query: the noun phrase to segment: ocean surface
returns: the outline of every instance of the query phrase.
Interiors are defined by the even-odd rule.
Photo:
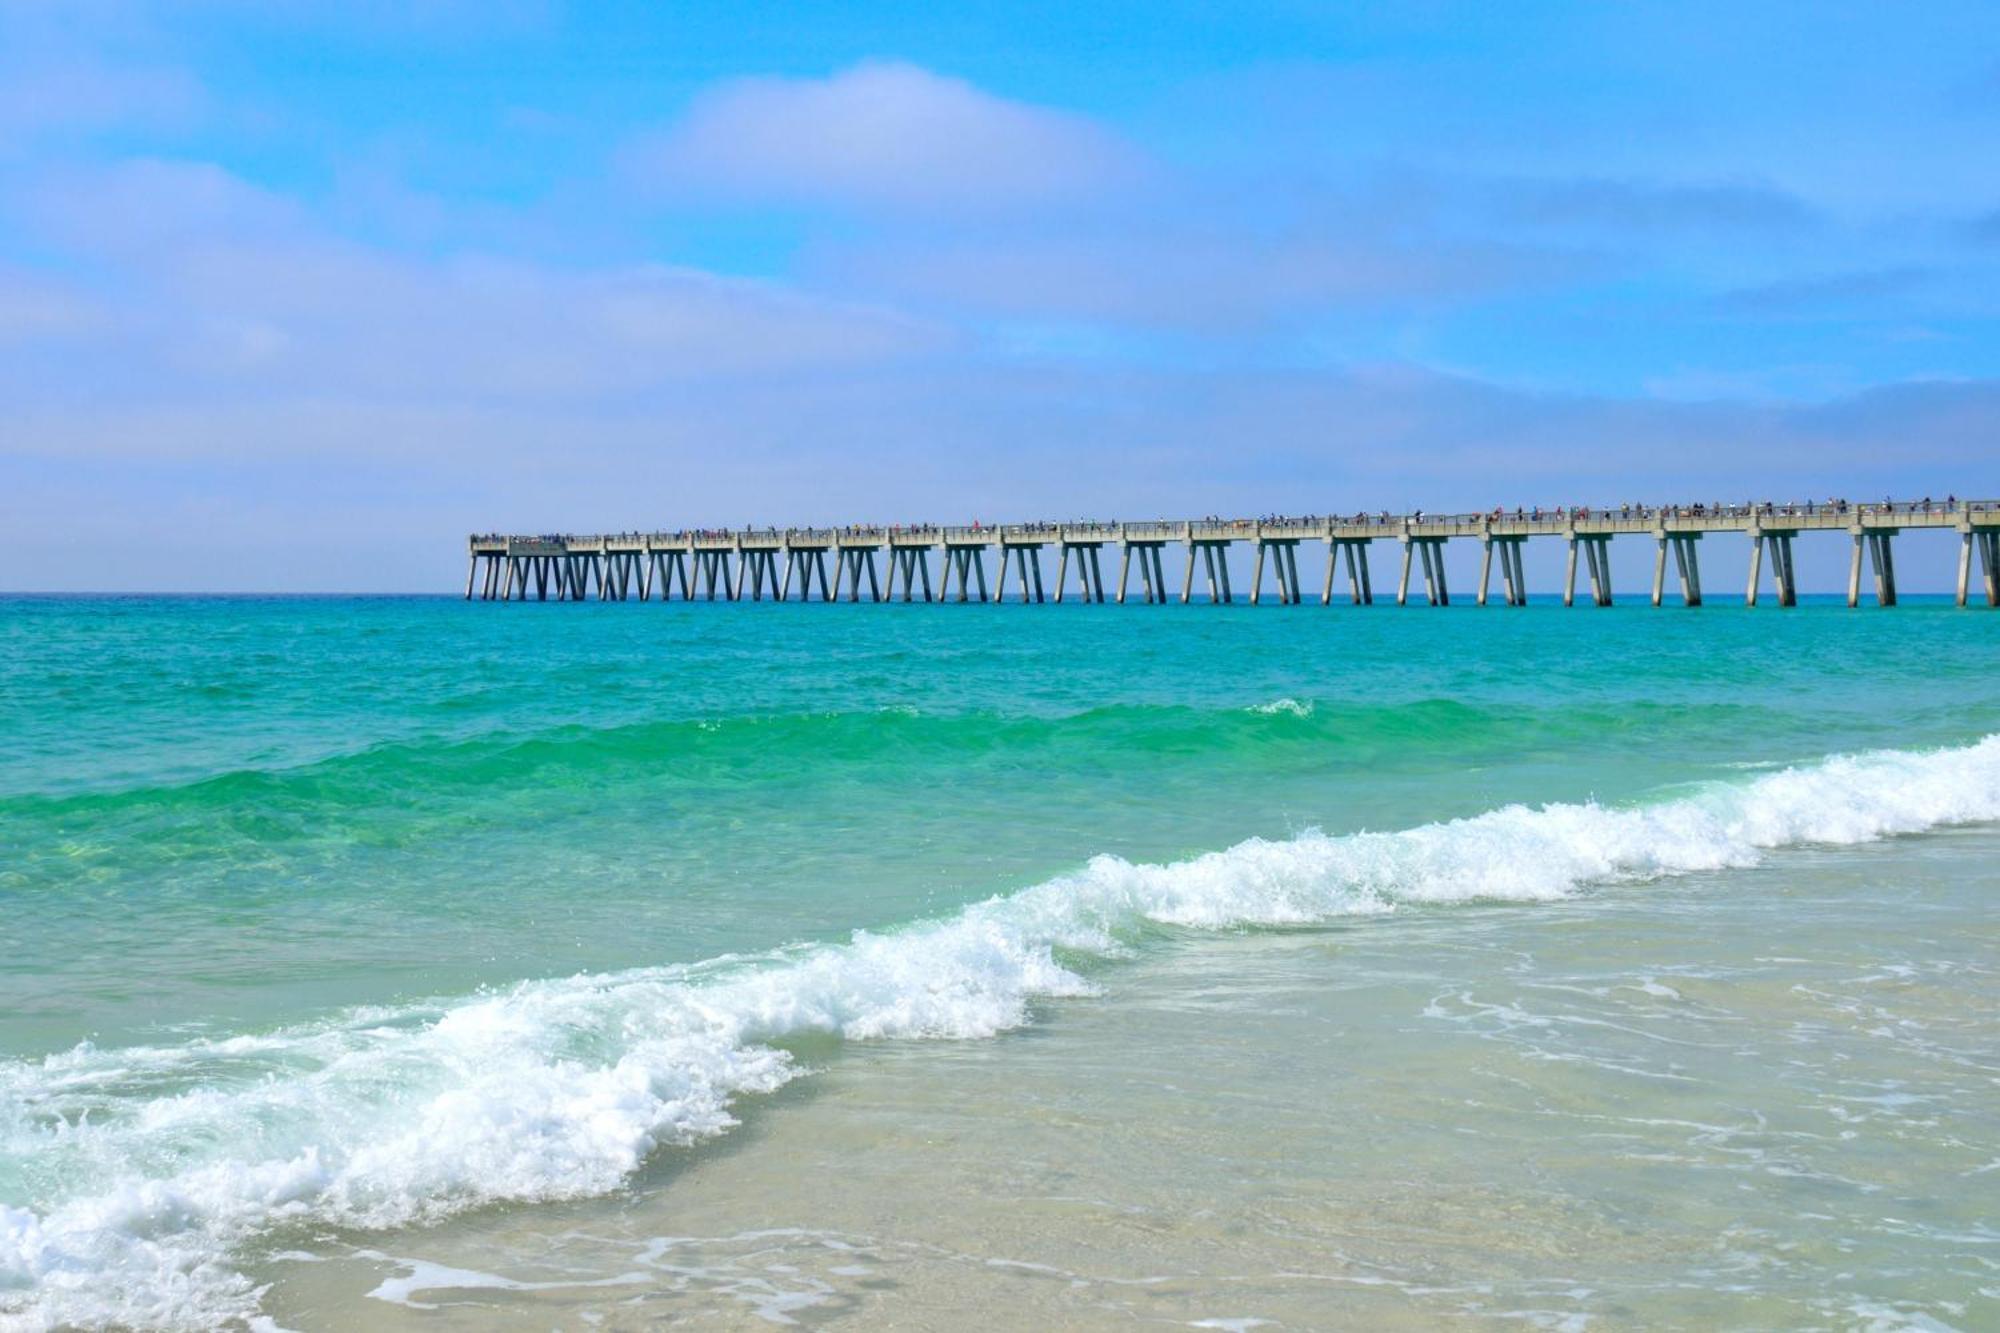
[[[2000,615],[1910,596],[1900,608],[1477,608],[470,604],[452,598],[0,598],[0,1328],[573,1329],[697,1326],[1994,1329],[2000,1315]]]

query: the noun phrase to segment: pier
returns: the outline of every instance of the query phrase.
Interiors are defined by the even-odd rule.
[[[1561,603],[1576,605],[1580,556],[1591,606],[1613,605],[1613,538],[1637,539],[1651,557],[1650,604],[1666,605],[1670,559],[1683,607],[1702,606],[1701,540],[1716,533],[1745,534],[1750,542],[1745,603],[1756,607],[1768,567],[1771,602],[1781,608],[1797,605],[1794,540],[1816,533],[1851,541],[1846,605],[1860,606],[1866,562],[1875,604],[1890,608],[1897,599],[1894,537],[1905,530],[1936,529],[1957,533],[1956,605],[1965,607],[1976,585],[1987,607],[2000,607],[2000,501],[1905,502],[1614,508],[1468,514],[1365,514],[1276,521],[1231,520],[712,530],[573,536],[472,535],[464,597],[488,601],[673,600],[800,601],[1005,602],[1011,578],[1018,602],[1062,603],[1075,568],[1076,598],[1086,602],[1189,603],[1200,573],[1209,603],[1237,602],[1227,556],[1240,543],[1252,557],[1248,604],[1263,602],[1266,565],[1279,603],[1302,604],[1315,545],[1326,559],[1316,600],[1332,605],[1338,577],[1353,605],[1375,604],[1369,552],[1376,543],[1393,543],[1397,560],[1396,604],[1410,604],[1413,570],[1420,572],[1423,605],[1449,605],[1444,554],[1448,542],[1477,542],[1481,550],[1475,604],[1487,606],[1497,559],[1500,603],[1515,608],[1528,603],[1521,553],[1527,541],[1548,539],[1566,543]],[[1163,552],[1170,546],[1183,554],[1178,591],[1170,584]],[[1056,563],[1052,598],[1043,579],[1044,554],[1053,547]],[[1106,588],[1104,550],[1116,547],[1116,585]]]

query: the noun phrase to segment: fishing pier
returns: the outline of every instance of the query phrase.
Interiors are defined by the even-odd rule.
[[[1510,607],[1528,602],[1521,552],[1530,539],[1566,542],[1562,604],[1575,605],[1580,556],[1593,606],[1612,605],[1611,541],[1617,537],[1651,540],[1651,605],[1662,606],[1671,562],[1683,606],[1702,605],[1701,539],[1717,533],[1745,534],[1750,541],[1745,602],[1756,606],[1766,565],[1777,606],[1797,604],[1793,541],[1807,534],[1845,534],[1851,542],[1846,605],[1861,603],[1865,557],[1878,606],[1896,605],[1895,536],[1913,528],[1957,532],[1956,605],[1966,606],[1976,573],[1987,607],[2000,607],[2000,500],[1863,504],[1652,507],[1522,513],[1362,515],[1268,522],[1245,520],[708,530],[578,536],[471,536],[465,598],[490,601],[677,600],[822,601],[858,601],[1005,602],[1011,576],[1019,602],[1064,602],[1074,580],[1076,600],[1099,603],[1191,601],[1198,572],[1211,603],[1235,602],[1227,554],[1241,544],[1253,559],[1246,601],[1260,604],[1268,564],[1279,603],[1299,604],[1309,596],[1299,547],[1324,547],[1316,600],[1331,605],[1338,583],[1355,606],[1375,603],[1369,552],[1376,543],[1391,543],[1399,561],[1394,602],[1409,603],[1413,570],[1420,570],[1426,605],[1449,605],[1444,550],[1453,540],[1480,544],[1476,604],[1487,606],[1497,562],[1499,598]],[[1180,554],[1178,589],[1170,583],[1163,552],[1171,546]],[[1052,595],[1042,573],[1049,552],[1055,559]],[[1115,584],[1106,576],[1107,547],[1115,563]]]

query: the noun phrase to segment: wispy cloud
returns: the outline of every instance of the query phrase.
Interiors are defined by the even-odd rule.
[[[1089,196],[1130,185],[1148,171],[1140,152],[1106,129],[1083,117],[998,97],[969,83],[901,62],[864,63],[822,80],[755,78],[732,81],[701,96],[680,123],[633,146],[628,157],[634,169],[663,189],[696,190],[752,201],[801,201],[891,209],[1011,211]]]
[[[1817,220],[1815,211],[1798,195],[1769,184],[1751,182],[1687,183],[1589,178],[1503,181],[1494,187],[1502,213],[1526,223],[1657,230],[1760,231],[1796,229]]]
[[[859,366],[923,353],[950,342],[945,330],[877,304],[819,298],[775,282],[731,278],[682,266],[641,264],[565,268],[477,254],[425,258],[373,248],[324,232],[303,207],[208,163],[146,160],[94,173],[63,173],[24,200],[22,213],[49,244],[62,244],[93,260],[108,311],[100,321],[118,326],[116,357],[150,346],[152,355],[124,361],[123,382],[225,379],[241,390],[419,394],[475,393],[500,398],[638,392],[697,376]],[[55,332],[54,314],[45,314],[41,332]]]
[[[1931,269],[1916,265],[1901,265],[1892,267],[1791,277],[1737,289],[1725,294],[1719,303],[1725,311],[1741,314],[1791,316],[1861,308],[1878,314],[1894,309],[1900,300],[1921,291],[1937,277]]]
[[[101,331],[109,322],[109,314],[96,299],[70,285],[33,273],[0,268],[0,346],[53,340],[65,342]]]
[[[1573,272],[1573,261],[1523,247],[1351,231],[1304,229],[1274,236],[1219,227],[1170,229],[1156,225],[1146,231],[1038,239],[1001,237],[925,246],[911,243],[844,252],[829,262],[846,286],[890,292],[907,301],[1011,318],[1086,322],[1216,334],[1259,330],[1333,309],[1412,308],[1445,298],[1462,299],[1542,281],[1550,272]]]
[[[158,128],[162,123],[184,123],[196,116],[204,101],[200,85],[186,72],[169,68],[125,67],[82,61],[21,69],[0,67],[0,152],[22,152],[36,141],[58,136],[142,124]]]

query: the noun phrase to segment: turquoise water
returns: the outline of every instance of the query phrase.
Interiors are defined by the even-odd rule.
[[[569,1258],[629,1278],[634,1254],[696,1213],[749,1236],[779,1217],[802,1239],[783,1267],[872,1245],[881,1290],[821,1273],[776,1306],[678,1277],[676,1314],[835,1320],[1021,1300],[1022,1326],[1133,1314],[986,1290],[986,1264],[899,1251],[854,1209],[936,1191],[966,1160],[927,1161],[928,1127],[979,1114],[983,1161],[1066,1155],[1100,1201],[1158,1174],[1079,1131],[1070,1149],[1008,1099],[1033,1086],[1044,1104],[1180,1064],[1177,1006],[1224,987],[1235,1063],[1190,1059],[1174,1100],[1134,1095],[1129,1132],[1214,1119],[1216,1134],[1287,1137],[1401,1116],[1417,1166],[1497,1269],[1522,1275],[1534,1320],[1923,1320],[1972,1328],[2000,1317],[2000,1240],[1978,1207],[2000,1153],[1992,871],[2000,782],[1999,617],[1914,597],[1895,610],[1574,608],[481,605],[444,598],[6,598],[0,618],[0,1313],[37,1325],[119,1322],[195,1328],[272,1316],[286,1327],[368,1326],[417,1312],[442,1252],[528,1256],[616,1209],[661,1223]],[[1599,1210],[1706,1188],[1702,1165],[1606,1142],[1595,1157],[1442,1054],[1469,1039],[1536,1079],[1598,1068],[1639,1124],[1785,1122],[1864,1065],[1886,1097],[1800,1127],[1896,1178],[1851,1182],[1862,1198],[1925,1198],[1964,1225],[1885,1231],[1870,1279],[1840,1278],[1855,1221],[1824,1198],[1770,1244],[1831,1248],[1805,1265],[1743,1263],[1746,1305],[1715,1308],[1714,1283],[1617,1282],[1630,1257],[1566,1261],[1568,1287],[1492,1256],[1519,1232],[1499,1181],[1537,1151]],[[1257,1243],[1295,1266],[1364,1250],[1421,1274],[1456,1242],[1388,1216],[1384,1182],[1304,1170],[1280,1206],[1212,1167],[1213,1146],[1174,1159],[1189,1211],[1373,1204],[1334,1239],[1295,1215]],[[1711,1038],[1800,1066],[1801,1091],[1717,1066],[1689,1074],[1718,1104],[1629,1072],[1651,1053],[1592,1050],[1605,1032],[1651,1021],[1611,1010],[1713,985],[1727,964],[1758,976],[1734,1018],[1678,1013],[1694,1068]],[[1942,961],[1915,1011],[1805,1049],[1798,988],[1844,994],[1829,957],[1869,969]],[[530,1326],[643,1318],[560,1282],[479,1272],[453,1306]],[[1312,1322],[1327,1292],[1264,1291],[1272,1316],[1213,1304],[1245,1278],[1193,1273],[1177,1316]],[[1435,1272],[1339,1314],[1418,1326],[1443,1313],[1509,1320],[1502,1301],[1439,1306]],[[1480,992],[1526,970],[1561,974],[1577,1013],[1552,1019]],[[970,1202],[954,1213],[961,1258],[1018,1227]],[[1417,1130],[1443,1116],[1469,1138],[1506,1128],[1482,1165]],[[1196,1260],[1135,1239],[1096,1258],[1109,1269]],[[799,1187],[838,1148],[858,1165],[836,1200]],[[1747,1200],[1727,1196],[1660,1225],[1697,1232]],[[1632,993],[1590,973],[1637,954]],[[860,1117],[846,1100],[895,1087],[889,1111]],[[1922,1024],[1957,1062],[1903,1043]],[[1424,1073],[1378,1088],[1369,1061]]]

